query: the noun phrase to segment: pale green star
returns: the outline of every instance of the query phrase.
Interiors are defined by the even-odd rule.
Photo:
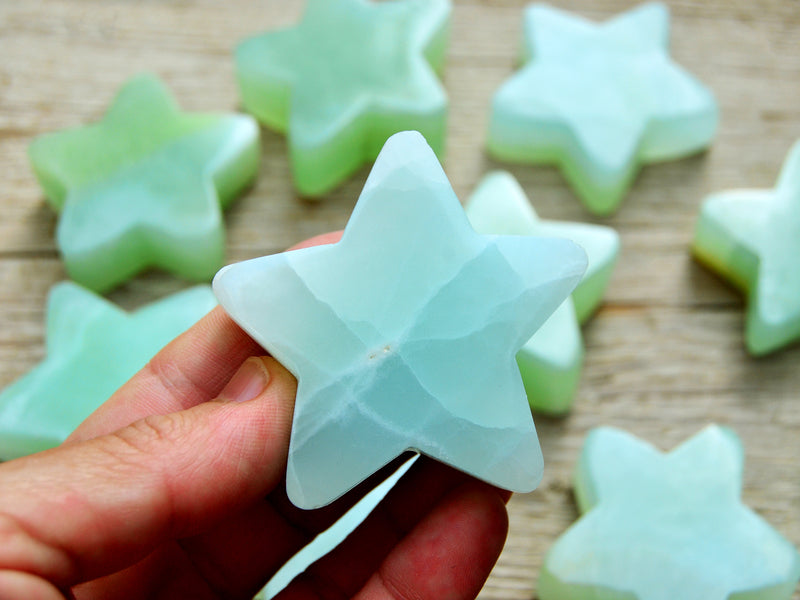
[[[785,162],[775,189],[769,190],[738,190],[719,193],[709,197],[704,201],[697,224],[692,249],[698,258],[746,292],[748,299],[745,337],[748,350],[755,355],[762,355],[778,349],[800,338],[800,141],[794,145]]]
[[[542,220],[538,217],[521,187],[510,173],[497,172],[488,175],[481,181],[466,205],[467,216],[477,232],[486,234],[523,235],[569,239],[583,247],[587,254],[588,266],[583,278],[571,295],[525,344],[516,356],[531,408],[544,413],[560,414],[569,411],[580,377],[584,354],[580,325],[590,317],[600,302],[613,270],[619,250],[619,235],[611,228],[599,225]]]
[[[170,296],[130,313],[124,311],[112,303],[72,282],[63,282],[53,287],[48,298],[46,332],[46,357],[40,364],[0,393],[0,460],[7,460],[53,447],[59,444],[87,417],[153,357],[168,342],[191,326],[215,306],[216,301],[209,286],[198,286]]]
[[[790,600],[800,575],[800,556],[794,547],[758,515],[741,503],[743,451],[737,436],[730,430],[712,425],[667,454],[625,432],[609,428],[594,429],[588,436],[575,473],[575,491],[582,517],[559,538],[547,554],[539,581],[540,600],[729,600],[737,599]]]
[[[339,243],[253,259],[224,268],[214,280],[214,292],[234,320],[297,377],[298,387],[287,467],[287,493],[299,508],[315,508],[331,502],[407,450],[413,449],[498,486],[517,491],[530,491],[539,483],[544,463],[515,357],[520,347],[572,291],[586,268],[585,252],[568,240],[519,236],[484,236],[473,231],[434,153],[418,132],[402,132],[391,137],[378,157]]]
[[[664,4],[645,4],[598,25],[543,4],[530,4],[525,13],[524,67],[500,87],[493,100],[488,143],[490,152],[496,157],[514,162],[557,163],[589,211],[603,216],[616,210],[641,164],[677,158],[693,153],[709,145],[716,129],[719,111],[711,91],[671,60],[668,53],[669,14]]]
[[[294,181],[299,193],[308,196],[320,196],[341,182],[363,164],[374,159],[389,136],[402,130],[419,130],[439,155],[443,152],[447,103],[446,94],[436,75],[443,65],[448,37],[450,8],[449,0],[397,0],[382,2],[367,0],[309,0],[302,20],[294,27],[270,32],[246,40],[236,49],[236,69],[244,106],[266,125],[287,134]]]
[[[163,84],[152,75],[141,75],[128,81],[118,94],[103,120],[90,126],[45,135],[36,139],[28,149],[32,165],[52,207],[61,213],[56,238],[70,277],[94,291],[105,291],[121,283],[147,267],[156,266],[192,280],[210,280],[223,263],[225,234],[221,211],[256,178],[260,155],[258,126],[249,115],[183,114]]]

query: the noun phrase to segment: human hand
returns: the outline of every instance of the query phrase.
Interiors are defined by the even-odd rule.
[[[380,473],[325,509],[299,511],[286,499],[284,478],[296,385],[293,375],[268,356],[219,307],[168,346],[79,427],[66,443],[57,448],[0,465],[0,599],[181,598],[250,598],[294,554],[334,522],[378,482]],[[418,460],[364,523],[336,549],[315,563],[279,596],[282,600],[329,598],[390,598],[443,599],[474,598],[501,551],[507,530],[506,493],[424,457]],[[313,239],[304,245],[337,241],[338,233]]]

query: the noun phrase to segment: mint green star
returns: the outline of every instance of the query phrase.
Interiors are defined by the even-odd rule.
[[[800,576],[800,555],[790,543],[741,502],[743,450],[736,434],[728,429],[711,425],[666,455],[626,432],[608,428],[595,429],[589,434],[576,469],[575,492],[582,517],[559,538],[547,554],[539,581],[540,600],[731,600],[736,599],[789,600]]]
[[[588,210],[600,216],[616,210],[641,165],[685,156],[706,147],[713,138],[718,118],[718,108],[711,92],[671,60],[668,53],[669,12],[664,5],[651,2],[629,11],[599,25],[542,4],[529,5],[525,13],[524,67],[500,88],[493,100],[488,143],[491,154],[505,161],[558,164]]]
[[[579,381],[584,355],[584,349],[579,324],[588,320],[600,302],[613,270],[619,247],[619,237],[613,229],[599,225],[541,220],[515,178],[507,172],[497,172],[488,175],[481,181],[466,205],[467,215],[476,231],[483,234],[524,235],[570,239],[585,249],[588,259],[588,266],[583,278],[571,295],[525,344],[516,356],[531,408],[544,413],[561,414],[569,410]]]
[[[586,266],[585,253],[571,241],[520,236],[483,236],[473,231],[433,151],[418,132],[402,132],[391,137],[378,157],[339,243],[253,259],[224,268],[212,283],[222,306],[240,326],[298,377],[298,387],[287,467],[287,492],[299,508],[315,508],[331,502],[407,450],[416,450],[496,485],[516,491],[532,491],[542,477],[542,456],[515,357],[520,347],[573,290]]]
[[[260,154],[257,124],[247,115],[183,114],[163,84],[152,75],[141,75],[128,81],[118,94],[104,119],[97,124],[42,136],[31,144],[29,151],[32,166],[53,208],[61,213],[57,230],[57,241],[71,279],[99,292],[113,288],[147,267],[156,266],[192,280],[210,280],[224,260],[224,225],[221,212],[256,176]]]
[[[215,306],[216,302],[209,286],[198,286],[170,296],[128,314],[112,303],[72,282],[64,282],[52,287],[48,300],[46,332],[46,357],[39,365],[0,393],[0,460],[7,460],[53,447],[61,443],[77,426],[152,358],[168,342],[191,326]]]
[[[785,162],[775,189],[771,190],[738,190],[719,193],[709,197],[704,201],[697,224],[692,248],[696,257],[744,291],[748,297],[745,338],[748,350],[755,355],[762,355],[776,350],[800,338],[800,141],[794,145]]]
[[[363,0],[308,0],[305,14],[297,25],[247,39],[236,49],[236,69],[244,106],[266,125],[287,134],[294,181],[299,193],[308,196],[322,195],[341,182],[366,162],[374,160],[389,135],[404,130],[419,130],[439,155],[443,153],[447,104],[446,95],[434,71],[442,69],[448,40],[450,7],[449,0],[398,0],[386,2]]]

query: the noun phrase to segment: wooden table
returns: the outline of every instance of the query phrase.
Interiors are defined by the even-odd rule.
[[[535,597],[537,574],[545,551],[577,516],[571,490],[571,472],[587,430],[599,425],[620,426],[668,450],[712,421],[733,427],[746,444],[745,501],[794,543],[800,545],[800,345],[757,360],[743,350],[743,301],[738,294],[691,259],[687,249],[701,199],[712,191],[738,187],[772,187],[787,150],[800,135],[800,14],[796,0],[678,0],[671,2],[673,57],[713,89],[721,104],[722,122],[714,145],[705,155],[645,168],[616,216],[602,221],[620,231],[623,251],[601,310],[584,329],[587,353],[583,377],[572,414],[564,419],[536,418],[548,467],[541,488],[530,495],[515,497],[510,506],[512,526],[506,549],[481,597],[529,599]],[[66,277],[54,244],[55,219],[27,164],[26,148],[35,135],[100,119],[122,81],[143,69],[161,75],[187,110],[234,110],[239,105],[230,52],[238,40],[254,32],[295,22],[303,3],[268,0],[143,2],[61,0],[14,2],[0,2],[0,272],[0,387],[9,383],[42,359],[45,295],[52,284]],[[487,158],[484,150],[489,103],[494,90],[513,72],[520,47],[522,0],[466,0],[456,3],[444,82],[451,98],[446,171],[462,201],[486,171],[506,167]],[[368,171],[366,167],[319,204],[298,200],[291,185],[284,137],[264,130],[261,173],[257,185],[227,213],[230,262],[279,251],[301,239],[344,226]],[[591,221],[556,169],[524,166],[511,168],[544,218]],[[113,300],[130,309],[187,285],[154,272],[140,277],[110,295]],[[603,19],[630,5],[616,0],[573,0],[562,5],[592,18]]]

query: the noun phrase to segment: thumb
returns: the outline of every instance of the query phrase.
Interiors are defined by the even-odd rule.
[[[111,434],[81,442],[69,443],[49,451],[0,465],[0,566],[2,570],[24,571],[64,587],[118,570],[142,558],[162,542],[200,532],[271,491],[284,476],[296,385],[293,376],[273,358],[246,359],[217,399],[180,412],[148,417]]]

